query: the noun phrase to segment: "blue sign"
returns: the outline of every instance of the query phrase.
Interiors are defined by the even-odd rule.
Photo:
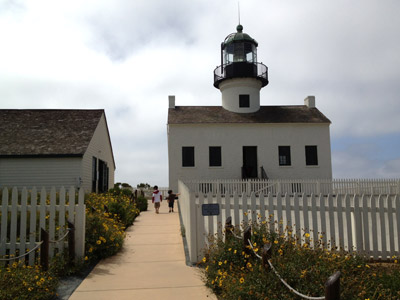
[[[204,216],[208,216],[219,215],[220,213],[220,208],[218,203],[214,204],[202,204],[202,215]]]

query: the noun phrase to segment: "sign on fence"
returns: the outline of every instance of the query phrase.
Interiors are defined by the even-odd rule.
[[[205,216],[210,216],[219,215],[220,213],[220,209],[219,204],[202,204],[202,215]]]

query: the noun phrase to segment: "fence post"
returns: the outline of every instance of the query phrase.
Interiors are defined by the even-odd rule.
[[[225,227],[225,244],[233,235],[233,230],[232,219],[230,215],[226,220]]]
[[[325,284],[325,300],[340,300],[340,275],[341,275],[340,271],[338,271],[329,277]]]
[[[74,264],[75,258],[75,225],[68,221],[69,234],[68,235],[68,242],[69,258],[69,262],[71,265]]]
[[[250,246],[248,241],[251,240],[251,226],[247,226],[244,232],[243,237],[243,244],[244,252],[249,255],[250,253]]]
[[[40,263],[44,271],[47,271],[49,266],[49,235],[42,227],[41,229],[41,233],[42,243],[40,249]]]
[[[270,251],[272,245],[268,243],[269,244],[264,244],[262,251],[262,262],[265,269],[267,269],[268,265],[268,260],[269,260],[271,256]]]

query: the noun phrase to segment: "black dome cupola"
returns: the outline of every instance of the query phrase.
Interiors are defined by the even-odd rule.
[[[221,44],[221,65],[214,70],[214,86],[218,89],[221,82],[227,79],[238,78],[255,78],[261,81],[263,87],[268,84],[268,68],[263,64],[257,62],[257,48],[258,44],[256,40],[252,38],[247,34],[243,32],[243,26],[239,24],[237,27],[237,32],[229,34]]]

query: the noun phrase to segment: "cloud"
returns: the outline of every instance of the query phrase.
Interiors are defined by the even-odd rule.
[[[168,95],[176,95],[177,105],[221,105],[220,91],[213,87],[213,70],[220,62],[220,44],[229,33],[234,32],[238,22],[237,1],[183,0],[162,1],[158,0],[117,1],[95,0],[59,2],[47,0],[23,1],[0,0],[0,38],[2,42],[0,61],[0,108],[105,108],[117,165],[116,180],[135,184],[144,181],[166,186],[168,173],[166,131]],[[400,86],[398,82],[400,75],[400,42],[398,37],[400,1],[389,0],[382,3],[371,0],[335,1],[324,0],[272,2],[251,0],[241,3],[241,20],[245,31],[259,42],[258,59],[268,66],[270,84],[261,91],[261,105],[301,105],[306,95],[316,95],[317,106],[331,121],[334,177],[389,176],[397,175],[399,155],[386,149],[398,149],[396,140],[400,140]]]

